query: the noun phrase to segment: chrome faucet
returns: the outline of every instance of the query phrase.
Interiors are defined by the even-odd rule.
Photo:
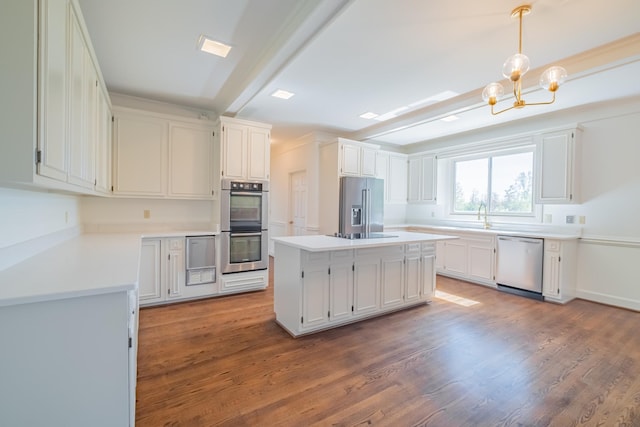
[[[481,218],[481,211],[483,207],[484,209],[484,229],[489,229],[490,227],[490,223],[488,222],[488,218],[487,207],[485,203],[481,201],[479,206],[477,219],[480,220]]]

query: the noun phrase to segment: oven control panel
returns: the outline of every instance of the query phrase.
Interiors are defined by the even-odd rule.
[[[261,183],[245,182],[238,182],[232,181],[230,184],[232,190],[258,191],[261,192],[263,188],[263,184]]]

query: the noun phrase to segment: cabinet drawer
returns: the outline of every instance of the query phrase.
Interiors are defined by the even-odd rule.
[[[302,258],[304,263],[325,262],[329,262],[329,252],[307,252],[305,251]]]
[[[173,250],[179,250],[183,249],[183,245],[184,239],[171,239],[169,242],[169,248]]]
[[[421,243],[421,250],[424,251],[435,251],[436,247],[436,243],[434,242],[425,242]]]
[[[421,243],[409,243],[405,245],[405,252],[417,252],[421,250]]]
[[[353,250],[340,250],[336,251],[332,251],[330,257],[332,261],[347,261],[352,259],[353,257]]]
[[[560,249],[560,241],[556,240],[544,240],[545,250],[550,251],[559,251]]]

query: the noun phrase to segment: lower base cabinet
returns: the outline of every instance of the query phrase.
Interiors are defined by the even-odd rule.
[[[220,281],[219,290],[220,294],[245,292],[257,290],[265,290],[268,286],[268,270],[257,270],[259,271],[243,272],[218,275],[219,283]]]
[[[293,336],[297,336],[354,322],[407,307],[431,301],[435,290],[435,243],[419,243],[373,248],[319,252],[311,252],[298,249],[276,242],[275,251],[274,304],[277,322]]]
[[[218,274],[214,283],[208,283],[192,285],[186,285],[186,253],[185,249],[186,237],[171,238],[146,238],[142,240],[139,279],[139,298],[141,306],[172,303],[178,301],[266,289],[268,285],[269,271],[263,270],[226,274]]]
[[[476,283],[495,287],[495,262],[496,258],[495,237],[483,232],[456,232],[447,229],[446,234],[459,236],[457,240],[438,241],[436,245],[437,249],[437,257],[434,264],[438,274],[452,277]],[[573,238],[566,239],[544,238],[543,281],[543,288],[542,293],[546,301],[564,304],[574,299],[576,294],[577,270],[577,239]],[[423,228],[424,232],[436,234],[443,233],[437,229]]]
[[[0,340],[2,347],[0,354],[0,424],[4,426],[88,426],[103,427],[135,425],[137,328],[137,296],[134,290],[120,290],[114,292],[19,304],[0,308]]]
[[[575,298],[576,278],[576,262],[577,244],[575,240],[568,241],[564,241],[549,239],[545,239],[544,245],[543,294],[546,300],[561,303],[565,303]]]
[[[218,293],[217,282],[191,286],[186,286],[185,237],[179,238],[164,238],[142,239],[139,280],[139,298],[141,306],[166,303],[186,299],[208,296]]]
[[[466,233],[450,233],[448,234],[458,235],[460,239],[438,242],[437,255],[437,269],[440,274],[491,286],[495,286],[494,275],[495,243],[495,237],[491,236]]]

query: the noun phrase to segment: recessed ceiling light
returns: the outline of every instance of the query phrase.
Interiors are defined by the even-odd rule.
[[[378,114],[372,112],[369,112],[362,114],[358,117],[360,117],[364,119],[373,119],[379,116],[378,115]]]
[[[294,93],[286,91],[286,90],[279,89],[277,90],[271,94],[271,96],[282,99],[288,99],[295,95]]]
[[[446,122],[450,122],[455,121],[459,119],[460,118],[454,115],[449,115],[449,116],[442,118],[439,120]]]
[[[204,35],[201,35],[198,42],[198,47],[201,51],[205,52],[225,58],[231,49],[231,47],[225,44],[214,40]]]

